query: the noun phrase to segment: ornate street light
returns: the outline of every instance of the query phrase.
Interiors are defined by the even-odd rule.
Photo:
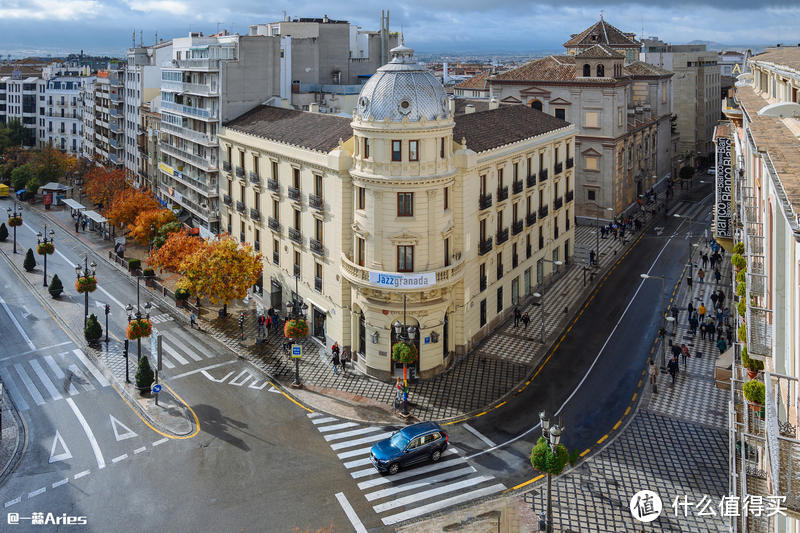
[[[17,251],[16,244],[17,246],[16,235],[16,227],[22,223],[21,217],[23,208],[14,201],[13,208],[7,208],[8,218],[9,225],[13,227],[13,253],[16,255]],[[14,221],[12,224],[12,220]]]
[[[407,345],[412,350],[416,349],[415,341],[418,330],[417,326],[408,325],[406,314],[406,304],[407,298],[405,294],[403,297],[403,324],[398,319],[393,325],[395,335],[397,340]],[[407,370],[407,362],[403,360],[403,377],[404,383],[402,416],[409,416],[408,405],[408,393]]]
[[[558,424],[550,425],[550,420],[545,411],[539,413],[542,430],[542,437],[546,439],[554,456],[556,455],[556,451],[560,441],[564,428]],[[551,496],[552,486],[552,478],[550,472],[547,472],[547,497],[546,499],[547,505],[545,517],[539,516],[540,524],[544,518],[547,533],[552,533],[553,529],[552,522],[552,500]]]
[[[37,250],[42,252],[44,264],[44,275],[43,286],[48,287],[47,278],[47,255],[49,255],[48,244],[53,246],[54,238],[54,232],[51,228],[48,235],[47,226],[45,223],[44,228],[44,236],[41,232],[37,232]]]
[[[93,284],[91,282],[95,275],[97,265],[93,262],[88,265],[88,255],[85,255],[83,269],[80,264],[75,265],[75,269],[79,287],[83,287],[83,289],[79,288],[78,292],[83,292],[85,296],[84,329],[88,318],[88,296],[96,287],[96,279]],[[81,280],[83,280],[83,284],[81,284]]]

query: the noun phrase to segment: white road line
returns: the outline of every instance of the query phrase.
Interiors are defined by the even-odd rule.
[[[109,293],[102,287],[101,287],[98,283],[97,288],[107,296],[120,307],[125,310],[126,306],[124,305],[118,300]]]
[[[0,304],[4,309],[14,325],[28,345],[31,350],[33,351],[37,350],[36,346],[32,342],[31,340],[11,312],[5,301],[0,297]]]
[[[96,390],[94,386],[89,380],[83,372],[74,364],[70,364],[69,369],[74,375],[84,382],[82,385],[85,391],[89,391]],[[70,392],[72,395],[72,389],[75,388],[71,381],[70,383]]]
[[[317,428],[321,433],[354,427],[358,427],[359,424],[352,422],[344,422],[346,423],[332,424],[334,425],[318,426]],[[314,424],[318,423],[315,419]]]
[[[365,428],[361,428],[353,430],[331,434],[324,436],[325,441],[339,440],[354,436],[361,435],[369,433],[373,433],[376,431],[381,431],[381,427],[369,427]]]
[[[269,383],[269,381],[265,379],[264,383],[260,385],[257,385],[257,380],[255,376],[251,375],[252,379],[253,377],[253,382],[247,387],[251,389],[263,390]],[[275,391],[274,387],[272,387],[272,390]]]
[[[8,368],[3,378],[3,382],[9,389],[18,409],[24,411],[30,409],[22,394],[16,382],[13,378]]]
[[[198,353],[205,355],[208,358],[214,358],[217,354],[212,351],[214,350],[204,346],[181,328],[167,330],[167,333],[180,338],[184,342],[190,345],[196,349]]]
[[[65,375],[63,371],[59,365],[55,361],[53,357],[49,355],[44,355],[44,359],[50,367],[51,369],[58,379],[64,379]]]
[[[41,352],[50,349],[62,346],[69,344],[72,344],[72,341],[66,341],[64,342],[39,348],[34,350],[30,350],[25,352],[20,352],[11,357],[15,357],[23,355],[27,355],[32,353]],[[3,358],[5,359],[0,359],[0,361],[8,359],[9,358]]]
[[[440,482],[470,474],[476,471],[474,467],[468,466],[464,468],[448,472],[427,478],[421,481],[402,484],[397,486],[379,490],[371,493],[365,494],[366,500],[371,501],[384,498],[391,495],[431,485]]]
[[[171,379],[173,380],[191,375],[197,373],[199,373],[205,370],[208,370],[223,366],[230,364],[234,362],[232,359],[231,361],[227,361],[222,363],[211,365],[203,368],[197,369],[173,376]]]
[[[45,492],[46,491],[46,487],[42,487],[40,488],[35,490],[28,493],[28,497],[29,499],[39,495]]]
[[[62,395],[58,391],[52,382],[46,374],[40,364],[38,360],[32,359],[28,362],[51,396],[55,400],[62,399]]]
[[[127,458],[128,458],[128,454],[123,454],[123,455],[116,457],[112,459],[112,463],[116,464],[117,463]]]
[[[466,464],[461,457],[445,461],[441,460],[436,463],[429,464],[425,466],[402,471],[392,476],[385,476],[381,475],[369,480],[358,483],[358,488],[362,490],[383,484],[394,483],[397,481],[411,477],[436,471],[455,466]]]
[[[74,479],[78,479],[85,476],[89,475],[90,471],[89,470],[85,470],[83,471],[78,473],[73,476]]]
[[[495,479],[490,475],[478,476],[425,491],[419,492],[406,496],[392,500],[382,504],[376,505],[373,508],[375,512],[380,513],[410,504],[459,490],[465,488],[474,486],[490,480]]]
[[[99,446],[90,427],[72,398],[66,398],[67,403],[73,411],[82,427],[89,441],[94,453],[99,469],[105,468],[106,464]]]
[[[163,438],[153,442],[152,445],[154,447],[164,443],[168,441],[169,439],[165,437],[166,438]]]
[[[507,488],[502,484],[497,484],[492,486],[480,489],[435,502],[400,513],[383,518],[382,521],[385,525],[391,525],[447,507],[499,492]]]
[[[356,533],[367,533],[367,530],[352,507],[347,499],[341,491],[335,495],[346,515],[354,528]]]
[[[197,355],[193,350],[188,349],[188,347],[184,347],[183,351],[187,355],[192,359],[199,362],[204,360],[202,356]],[[165,342],[163,344],[170,353],[173,353],[174,349]]]
[[[382,440],[391,436],[394,432],[383,432],[358,439],[332,444],[331,447],[334,450],[355,446],[360,444],[364,444],[377,441]]]
[[[489,446],[492,447],[497,446],[494,442],[467,423],[465,423],[461,426]]]
[[[6,502],[5,503],[5,508],[7,508],[12,505],[14,505],[20,502],[21,501],[21,497],[18,497],[14,499]]]
[[[43,405],[45,401],[42,396],[34,385],[32,381],[21,364],[17,363],[14,366],[23,383],[30,394],[34,400],[38,405]]]
[[[371,447],[368,447],[337,454],[338,459],[344,459],[354,457],[361,455],[369,454],[371,450]]]
[[[208,379],[215,382],[220,383],[224,382],[229,377],[233,374],[234,374],[234,370],[225,375],[223,378],[217,379],[212,376],[207,372],[206,371],[201,369],[200,372]]]
[[[142,452],[146,451],[146,447],[143,446],[143,447],[138,448],[133,451],[134,454],[138,454]]]
[[[229,381],[229,385],[237,386],[241,386],[245,384],[252,376],[246,369],[241,371],[238,375]],[[240,378],[244,378],[241,381]]]
[[[62,480],[52,483],[51,487],[54,488],[68,483],[69,481],[69,479],[67,478],[62,479]]]
[[[106,387],[110,384],[106,378],[94,364],[90,362],[83,352],[79,349],[72,350],[72,351],[84,365],[95,378],[101,386]]]
[[[371,464],[371,460],[368,456],[367,458],[360,459],[353,461],[343,463],[343,466],[347,469],[353,468],[366,465]]]
[[[325,417],[323,418],[314,418],[312,419],[312,423],[316,425],[318,424],[322,424],[330,422],[336,421],[339,419],[332,417]],[[313,413],[316,414],[319,416],[321,416],[317,413]]]
[[[167,344],[162,341],[162,345],[163,349],[171,355],[173,359],[175,359],[179,364],[184,365],[188,364],[188,360],[184,358],[174,349]],[[198,358],[197,361],[202,360]]]
[[[323,415],[322,413],[312,412],[310,413],[309,413],[306,415],[310,418],[315,418]]]

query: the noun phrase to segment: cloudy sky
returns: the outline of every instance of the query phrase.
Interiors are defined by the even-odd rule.
[[[800,44],[800,4],[795,0],[617,0],[577,0],[569,3],[552,0],[537,3],[514,0],[464,0],[457,2],[442,0],[410,0],[398,4],[367,0],[332,2],[319,0],[272,2],[260,0],[48,0],[0,0],[0,53],[31,51],[54,54],[79,51],[120,55],[131,43],[132,31],[143,31],[146,44],[152,42],[155,33],[164,38],[184,35],[191,31],[214,32],[218,27],[245,34],[248,24],[281,20],[284,8],[291,17],[319,17],[326,13],[331,18],[348,20],[367,29],[378,29],[381,9],[391,9],[391,29],[404,29],[407,44],[419,51],[449,53],[525,53],[559,49],[561,43],[597,20],[602,8],[607,21],[625,31],[655,35],[673,44],[701,40],[729,44],[755,45],[779,42]]]

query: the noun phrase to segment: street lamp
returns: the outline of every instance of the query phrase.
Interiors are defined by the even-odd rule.
[[[415,326],[407,324],[406,309],[406,296],[404,293],[403,298],[403,323],[396,320],[393,326],[397,340],[410,346],[414,344],[418,330]],[[403,399],[403,408],[402,412],[403,416],[408,416],[408,401],[407,365],[404,361],[403,366],[404,392]]]
[[[75,267],[76,275],[78,280],[83,279],[87,282],[89,277],[93,277],[95,274],[97,264],[95,263],[88,264],[88,255],[85,254],[83,270],[78,263]],[[86,326],[88,315],[88,299],[89,291],[84,291],[85,299],[84,328]]]
[[[54,231],[51,229],[49,233],[49,240],[48,237],[47,226],[45,223],[44,228],[44,237],[42,232],[37,232],[37,243],[38,245],[50,243],[51,245],[54,241]],[[47,252],[43,254],[44,268],[44,275],[43,286],[46,287],[48,286],[47,279]]]
[[[660,334],[665,331],[663,327],[664,315],[664,283],[665,281],[663,276],[648,275],[644,273],[639,276],[644,280],[651,279],[656,279],[660,280],[661,284],[661,288],[660,297],[661,295],[660,311],[659,332]],[[662,350],[662,363],[661,368],[666,370],[666,363],[665,358]]]
[[[13,203],[13,212],[11,208],[7,208],[8,218],[15,218],[21,217],[23,208],[22,206],[17,204],[16,199]],[[16,224],[13,227],[13,253],[16,255],[17,251],[16,244],[17,246],[16,235]]]
[[[564,430],[564,428],[558,424],[550,425],[550,420],[545,411],[539,413],[542,430],[542,435],[547,441],[554,456]],[[546,529],[547,533],[552,533],[553,529],[552,522],[552,505],[551,492],[552,488],[551,475],[548,471],[547,476],[547,500],[546,523]]]
[[[540,307],[541,325],[541,342],[544,346],[545,340],[544,313],[543,306],[543,296],[540,292],[536,292],[531,295],[536,299],[538,303],[534,303],[533,305],[537,305]]]
[[[296,319],[301,318],[305,319],[305,312],[308,308],[307,303],[301,303],[299,296],[299,273],[295,273],[295,290],[291,301],[285,303],[288,311],[288,318]],[[292,385],[298,388],[301,384],[299,376],[299,358],[295,357],[295,378]],[[295,339],[290,339],[293,343]]]
[[[126,304],[126,310],[128,314],[128,321],[131,322],[135,316],[136,320],[140,320],[142,317],[140,306],[140,299],[139,295],[140,281],[143,276],[137,276],[137,297],[136,314],[132,313],[134,307],[130,304]],[[141,337],[138,338],[137,353],[137,364],[141,358]],[[145,318],[149,319],[149,312],[151,308],[151,304],[149,301],[144,305],[145,313]]]
[[[593,201],[588,202],[592,204],[597,208],[596,211],[595,229],[596,235],[596,247],[595,249],[597,266],[599,267],[599,237],[600,233],[599,222],[599,215],[601,211],[612,211],[613,213],[613,208],[609,207],[603,208]]]
[[[152,223],[150,226],[150,252],[151,254],[154,247],[155,231],[155,227]]]

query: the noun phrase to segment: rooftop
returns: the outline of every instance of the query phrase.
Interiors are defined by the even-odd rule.
[[[641,49],[641,43],[636,40],[633,33],[625,33],[602,19],[579,34],[573,34],[569,40],[562,45],[566,48],[581,48],[599,44],[611,45],[613,47],[634,48]]]
[[[455,116],[454,140],[459,143],[465,138],[467,148],[477,153],[489,150],[570,126],[570,123],[526,106],[514,105],[501,107],[497,109]]]
[[[597,44],[575,55],[576,58],[616,58],[623,59],[625,55],[605,45]]]
[[[760,54],[751,57],[752,61],[762,62],[780,66],[788,67],[796,71],[800,71],[800,47],[780,47],[778,48],[772,48]]]
[[[454,86],[457,89],[488,90],[488,77],[491,71],[487,70],[460,83]]]
[[[576,65],[576,60],[581,59],[583,55],[579,54],[575,56],[550,56],[532,60],[519,67],[491,77],[491,80],[506,81],[553,81],[557,82],[576,81],[579,75]],[[665,77],[672,76],[673,73],[662,68],[638,61],[623,66],[623,75],[636,78]],[[579,83],[608,83],[614,80],[610,77],[581,77]],[[591,48],[604,48],[599,46]]]

